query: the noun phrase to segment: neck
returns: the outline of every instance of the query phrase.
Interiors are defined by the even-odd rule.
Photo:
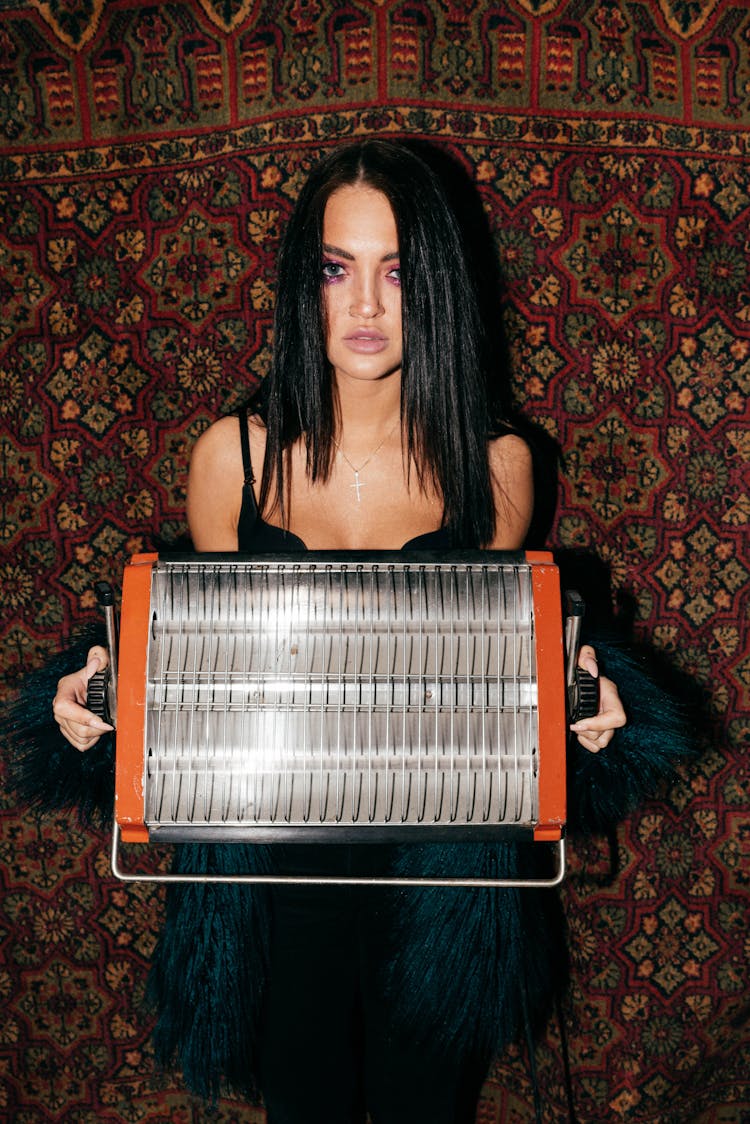
[[[335,402],[337,421],[337,441],[344,447],[370,441],[384,435],[390,429],[396,426],[400,418],[400,376],[392,375],[386,378],[373,381],[337,380],[335,386]]]

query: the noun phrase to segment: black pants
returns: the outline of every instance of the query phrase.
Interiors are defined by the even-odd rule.
[[[275,888],[268,996],[262,1032],[260,1081],[270,1124],[363,1124],[367,1109],[374,1124],[473,1124],[480,1090],[489,1059],[446,1058],[432,1053],[428,1045],[419,1045],[392,1025],[389,1007],[383,996],[381,971],[388,931],[387,891],[373,887],[297,886]],[[370,845],[305,847],[285,847],[283,868],[319,873],[364,874],[383,867],[387,849]]]

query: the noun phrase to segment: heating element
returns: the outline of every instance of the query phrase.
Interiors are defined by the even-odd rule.
[[[441,556],[396,553],[335,555],[327,553],[271,556],[135,556],[124,574],[117,693],[116,823],[124,841],[169,840],[390,842],[508,838],[561,841],[565,819],[566,684],[559,574],[549,555],[478,552]]]

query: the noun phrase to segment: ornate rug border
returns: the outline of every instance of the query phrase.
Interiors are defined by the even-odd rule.
[[[98,146],[82,143],[70,147],[28,152],[0,151],[0,182],[12,183],[71,179],[111,172],[122,173],[188,164],[252,150],[272,149],[281,145],[304,146],[372,134],[430,137],[456,144],[515,144],[521,147],[584,148],[593,151],[659,151],[673,155],[698,155],[722,160],[750,158],[750,132],[632,120],[542,117],[500,112],[456,110],[447,105],[442,107],[409,106],[385,108],[364,107],[269,117],[250,126],[219,130],[212,129],[162,138],[153,137]]]

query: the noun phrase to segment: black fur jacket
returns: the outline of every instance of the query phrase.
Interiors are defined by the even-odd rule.
[[[558,895],[553,890],[424,888],[390,890],[392,944],[383,962],[383,986],[390,993],[394,1018],[444,1051],[475,1050],[490,1056],[523,1031],[541,1023],[565,977],[564,926]],[[213,1100],[224,1086],[252,1096],[268,948],[270,892],[266,885],[180,884],[168,888],[165,924],[152,963],[148,990],[156,1012],[154,1040],[158,1060],[165,1066],[177,1064],[194,1092]],[[592,635],[602,671],[617,683],[629,720],[603,753],[589,754],[572,739],[569,747],[568,832],[603,832],[674,778],[677,767],[694,753],[692,726],[674,695],[661,688],[642,660],[613,641]],[[106,736],[88,753],[80,754],[63,739],[51,718],[50,702],[58,676],[85,663],[85,650],[100,637],[88,634],[44,669],[29,676],[21,697],[12,704],[3,723],[12,754],[11,778],[22,803],[44,810],[74,809],[82,821],[101,826],[111,819],[113,800],[114,736]],[[519,875],[538,864],[537,848],[501,843],[405,845],[391,849],[394,872],[409,875]],[[274,846],[220,843],[178,845],[173,866],[178,872],[262,873],[274,870]]]

